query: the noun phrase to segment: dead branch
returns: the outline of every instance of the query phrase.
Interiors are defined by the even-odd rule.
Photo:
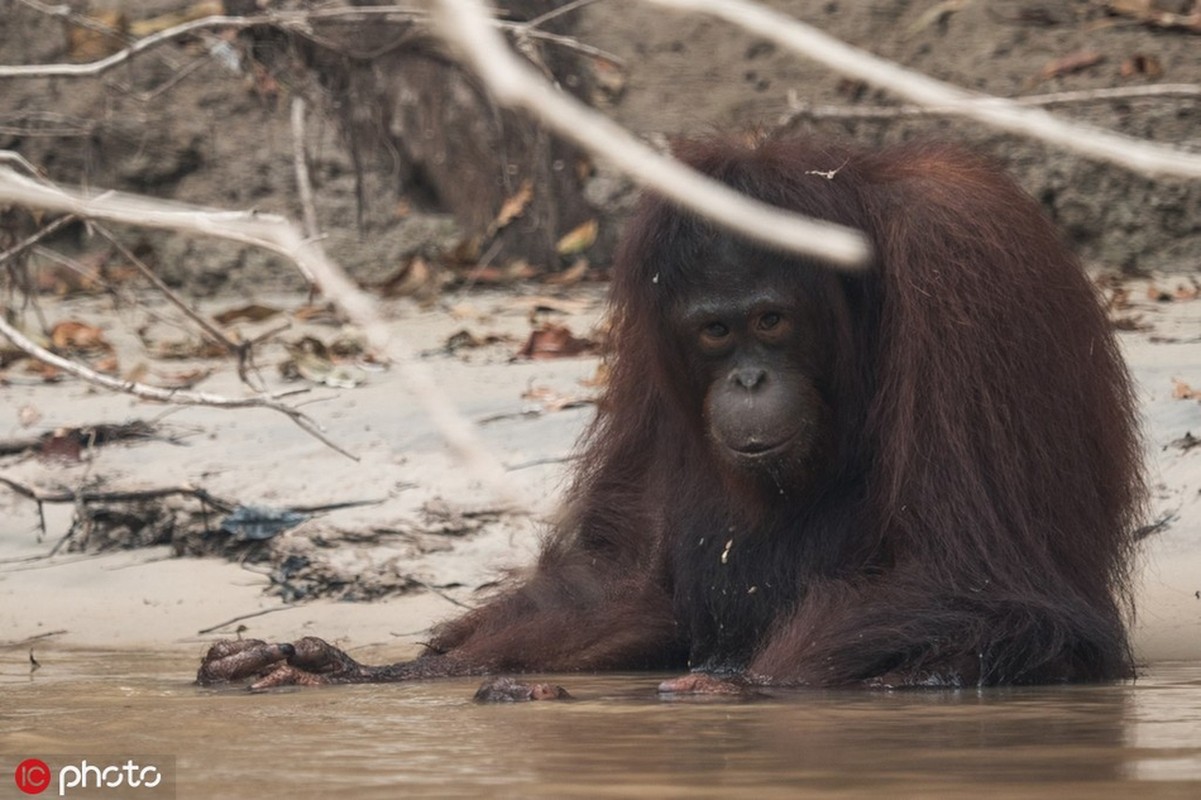
[[[67,633],[67,629],[60,629],[30,636],[19,640],[0,643],[0,649],[11,649],[27,647],[33,643],[41,640]]]
[[[253,359],[254,347],[280,330],[274,329],[248,341],[238,342],[233,340],[207,319],[189,306],[147,265],[131,251],[110,231],[100,224],[92,222],[94,229],[115,247],[119,253],[175,307],[200,328],[202,334],[224,349],[236,359],[236,369],[240,380],[256,391],[263,391],[263,384],[255,385],[250,379],[250,372],[255,369]]]
[[[870,248],[860,232],[840,226],[817,221],[750,199],[718,181],[706,177],[655,151],[617,123],[550,85],[531,66],[515,57],[488,21],[480,0],[441,0],[441,30],[502,104],[528,109],[560,135],[605,158],[635,180],[722,225],[776,247],[817,257],[844,268],[859,268],[866,263]]]
[[[78,218],[71,215],[67,215],[57,219],[41,228],[20,242],[0,253],[0,264],[4,264],[27,249],[35,245],[44,238],[59,230],[72,222],[77,221]]]
[[[1051,106],[1127,100],[1184,97],[1201,97],[1201,84],[1157,84],[1155,85],[1119,87],[1049,93],[1008,98],[1014,104],[1030,107],[1047,107]],[[790,112],[782,116],[776,125],[784,129],[801,119],[890,119],[941,116],[955,114],[953,110],[941,107],[927,107],[915,105],[879,106],[816,105],[803,102],[791,91],[789,100]]]
[[[284,605],[260,610],[239,615],[212,626],[197,631],[197,635],[203,635],[215,632],[232,624],[243,620],[257,617],[281,611],[289,610],[297,607],[295,605]]]
[[[221,238],[266,249],[285,257],[314,278],[326,296],[362,329],[371,348],[393,360],[401,379],[458,458],[483,483],[514,509],[529,509],[535,506],[481,442],[477,428],[452,406],[408,344],[390,332],[371,298],[358,288],[341,269],[328,258],[319,245],[306,239],[291,221],[275,215],[212,210],[112,191],[90,196],[34,181],[0,166],[0,200],[81,216]],[[287,392],[271,398],[221,399],[226,407],[269,407],[289,415],[305,430],[343,453],[323,436],[307,416],[274,400],[294,392]],[[145,387],[149,399],[180,403],[182,397],[207,397],[199,394]],[[127,392],[131,382],[110,378],[87,370],[108,388]],[[81,367],[41,348],[36,348],[52,360],[75,375]],[[15,334],[32,347],[36,346],[5,322],[0,332]]]
[[[250,16],[233,16],[215,15],[182,23],[137,40],[118,52],[97,61],[80,64],[0,65],[0,79],[16,78],[64,77],[69,78],[96,77],[130,60],[137,55],[199,31],[217,28],[241,30],[268,24],[323,44],[310,25],[315,21],[338,19],[353,21],[386,18],[397,18],[415,21],[427,20],[429,15],[427,11],[393,6],[365,6],[354,8],[336,8],[297,12],[279,12]],[[531,24],[491,20],[490,24],[520,37],[536,39],[567,48],[620,65],[625,62],[616,56],[572,38],[540,30]],[[29,0],[21,0],[27,5],[49,15],[63,17],[77,24],[83,24],[68,6],[49,6]]]
[[[0,482],[22,496],[39,503],[70,503],[75,504],[84,503],[123,502],[150,500],[176,496],[186,496],[193,497],[218,510],[228,513],[236,509],[236,504],[225,501],[215,497],[202,488],[186,485],[163,487],[141,490],[102,491],[96,490],[72,490],[68,489],[50,490],[35,487],[0,474]]]
[[[30,450],[39,449],[54,441],[70,437],[80,444],[90,447],[104,445],[120,441],[148,438],[154,434],[154,426],[142,420],[134,420],[126,423],[79,426],[48,431],[39,435],[0,440],[0,456],[20,454]]]
[[[303,231],[306,237],[313,240],[319,238],[320,231],[316,211],[314,194],[309,172],[305,135],[306,102],[301,96],[297,95],[292,98],[291,109],[291,121],[294,169],[296,176],[298,193],[302,208]]]
[[[359,458],[336,444],[323,433],[317,423],[299,410],[280,402],[280,398],[308,391],[304,389],[289,390],[264,397],[232,398],[214,394],[162,388],[109,376],[47,350],[28,338],[6,320],[0,317],[0,332],[21,350],[40,361],[51,365],[94,385],[110,390],[133,395],[142,399],[171,404],[229,408],[267,408],[285,414],[304,430],[332,449],[354,460]]]
[[[1025,107],[1012,101],[967,90],[911,70],[850,45],[786,15],[745,0],[651,0],[658,5],[716,16],[777,44],[823,64],[840,73],[884,89],[924,107],[937,107],[947,113],[979,121],[1000,129],[1041,140],[1078,154],[1117,165],[1144,175],[1201,178],[1201,156],[1055,117],[1041,109]],[[475,4],[477,0],[443,0],[443,4]]]

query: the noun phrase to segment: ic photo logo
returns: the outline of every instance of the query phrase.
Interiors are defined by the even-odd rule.
[[[48,789],[57,789],[56,796],[61,797],[77,796],[86,797],[156,798],[174,795],[174,788],[161,759],[106,758],[52,759],[56,767],[39,758],[26,758],[16,765],[13,777],[16,787],[26,795],[40,795]]]
[[[17,765],[14,776],[17,787],[26,794],[41,794],[49,785],[52,778],[51,770],[45,762],[35,758],[28,758]]]

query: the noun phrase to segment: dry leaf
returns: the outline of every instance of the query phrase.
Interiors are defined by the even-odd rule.
[[[575,337],[567,326],[548,323],[531,333],[517,357],[536,360],[572,357],[591,352],[595,349],[591,340]]]
[[[1094,51],[1079,51],[1048,62],[1040,72],[1040,78],[1044,80],[1084,70],[1103,61],[1104,57],[1101,53]]]
[[[110,353],[95,361],[92,366],[98,372],[110,375],[117,375],[119,372],[119,367],[118,360],[115,354]]]
[[[350,365],[336,363],[331,354],[331,350],[325,344],[315,337],[307,336],[294,343],[283,343],[292,358],[279,365],[282,376],[290,380],[303,379],[313,383],[326,385],[334,388],[347,389],[361,385],[366,381],[366,376],[361,369]]]
[[[412,296],[429,289],[433,281],[433,273],[427,262],[420,256],[414,256],[395,273],[377,286],[382,296],[391,298]]]
[[[25,366],[25,371],[38,377],[45,382],[55,382],[62,379],[63,373],[56,367],[34,359],[30,359]]]
[[[906,29],[903,35],[905,39],[910,39],[930,26],[943,25],[950,16],[966,7],[968,0],[946,0],[936,4],[924,12],[911,24]]]
[[[1116,14],[1133,18],[1139,21],[1152,26],[1171,29],[1180,29],[1201,33],[1201,4],[1194,1],[1189,8],[1181,7],[1180,13],[1157,8],[1157,3],[1152,0],[1111,0],[1108,4],[1110,11]]]
[[[230,354],[224,346],[206,339],[192,339],[188,340],[147,343],[147,348],[151,356],[156,359],[167,360],[208,359],[221,358]]]
[[[213,374],[213,370],[208,368],[198,368],[191,370],[170,373],[155,371],[155,384],[163,388],[174,389],[190,389]]]
[[[565,394],[546,387],[531,387],[521,394],[522,399],[537,403],[544,412],[552,412],[591,404],[596,401],[592,396],[581,394]]]
[[[1201,292],[1201,284],[1194,279],[1187,283],[1178,283],[1174,289],[1163,289],[1153,284],[1149,285],[1147,291],[1148,300],[1161,303],[1168,303],[1176,301],[1189,301],[1197,299]]]
[[[230,309],[213,315],[213,319],[221,325],[226,326],[238,321],[259,322],[272,318],[282,313],[281,309],[256,303],[250,304]]]
[[[522,183],[517,192],[505,200],[490,228],[490,232],[494,233],[508,225],[515,219],[520,217],[534,196],[533,182],[527,178]]]
[[[62,351],[107,351],[112,348],[107,342],[100,328],[75,321],[65,321],[57,324],[52,328],[50,337],[52,346],[56,349]]]
[[[177,11],[133,22],[130,26],[130,33],[138,39],[184,23],[209,16],[219,16],[226,13],[225,4],[219,0],[205,0],[192,4],[182,11]]]
[[[1123,61],[1119,70],[1121,77],[1126,78],[1138,77],[1157,78],[1163,76],[1163,68],[1159,60],[1155,57],[1135,53]]]
[[[610,368],[608,362],[602,360],[597,366],[595,373],[589,378],[580,380],[581,385],[590,388],[602,388],[608,384],[610,375]]]
[[[586,312],[594,305],[591,300],[559,298],[542,295],[514,298],[510,302],[510,307],[527,309],[531,319],[541,312],[555,312],[565,314],[573,314]]]
[[[592,245],[596,240],[599,227],[596,219],[592,219],[578,226],[559,239],[556,245],[556,251],[559,255],[568,256],[582,252]]]
[[[590,264],[586,258],[578,258],[568,269],[544,277],[543,282],[549,285],[561,286],[562,287],[575,285],[586,277]]]
[[[339,325],[343,322],[335,308],[329,302],[316,305],[306,305],[294,311],[292,315],[297,321]]]
[[[126,39],[129,29],[128,20],[124,13],[118,10],[94,11],[86,16],[89,21],[112,30],[110,32],[68,24],[66,33],[69,57],[72,61],[83,63],[96,61],[122,50],[126,45]]]
[[[18,420],[21,427],[27,428],[37,423],[42,418],[42,414],[38,408],[34,406],[26,404],[19,409],[18,416]]]
[[[1201,390],[1192,388],[1189,384],[1181,380],[1173,378],[1173,398],[1177,399],[1192,400],[1201,400]]]
[[[490,345],[511,341],[511,337],[495,334],[486,334],[482,335],[476,334],[466,329],[460,329],[448,337],[444,346],[446,352],[453,353],[465,349],[474,349]]]
[[[1113,326],[1116,330],[1127,331],[1147,331],[1152,329],[1151,325],[1144,322],[1141,315],[1134,314],[1128,316],[1115,318],[1112,322]]]

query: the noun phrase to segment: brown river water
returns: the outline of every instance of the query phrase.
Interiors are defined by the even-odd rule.
[[[482,705],[471,702],[477,679],[263,692],[200,689],[190,683],[196,660],[175,654],[54,650],[38,653],[43,667],[30,675],[25,651],[0,652],[0,797],[318,798],[491,797],[979,798],[1201,798],[1201,663],[1167,663],[1149,666],[1134,684],[948,691],[788,691],[753,700],[666,701],[654,693],[661,675],[641,674],[559,676],[577,699],[571,702]],[[98,766],[133,766],[132,780],[164,777],[155,789],[123,783],[83,792],[80,783],[103,780]],[[24,795],[14,786],[18,774],[47,785],[42,795]],[[39,774],[28,758],[42,762],[50,772]]]

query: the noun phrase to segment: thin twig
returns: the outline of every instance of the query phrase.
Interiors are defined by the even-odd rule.
[[[174,306],[200,328],[202,333],[213,342],[225,348],[231,355],[240,356],[240,345],[229,338],[218,328],[203,316],[189,306],[147,265],[133,253],[110,231],[103,226],[93,222],[93,228],[104,238],[115,247],[121,256],[128,262],[161,293]]]
[[[0,163],[13,163],[20,167],[30,175],[36,177],[41,177],[43,172],[17,152],[8,150],[0,150]]]
[[[12,649],[20,647],[26,647],[35,642],[52,637],[65,634],[69,631],[65,629],[60,629],[30,636],[23,639],[4,643],[0,643],[0,649]]]
[[[295,95],[292,100],[291,109],[291,122],[294,168],[296,176],[298,193],[302,209],[303,232],[307,238],[315,240],[320,234],[313,190],[308,165],[305,130],[306,102],[300,95]]]
[[[204,629],[198,630],[197,635],[205,635],[219,630],[236,622],[277,612],[296,608],[298,606],[288,605],[282,605],[282,606],[261,610],[240,615]]]
[[[248,341],[235,342],[203,316],[191,308],[147,265],[133,253],[108,229],[93,221],[92,226],[117,249],[120,254],[130,263],[179,310],[189,319],[193,321],[210,340],[222,347],[236,359],[236,372],[242,382],[257,392],[265,391],[265,386],[254,363],[254,347],[279,331],[274,330]],[[249,379],[252,371],[258,379],[257,384]]]
[[[563,15],[573,12],[598,1],[599,0],[573,0],[573,1],[551,10],[524,23],[524,25],[531,29],[535,29],[546,23]]]
[[[0,253],[0,264],[3,264],[30,247],[36,244],[43,239],[69,224],[79,219],[73,215],[65,215],[44,226],[19,243]]]

